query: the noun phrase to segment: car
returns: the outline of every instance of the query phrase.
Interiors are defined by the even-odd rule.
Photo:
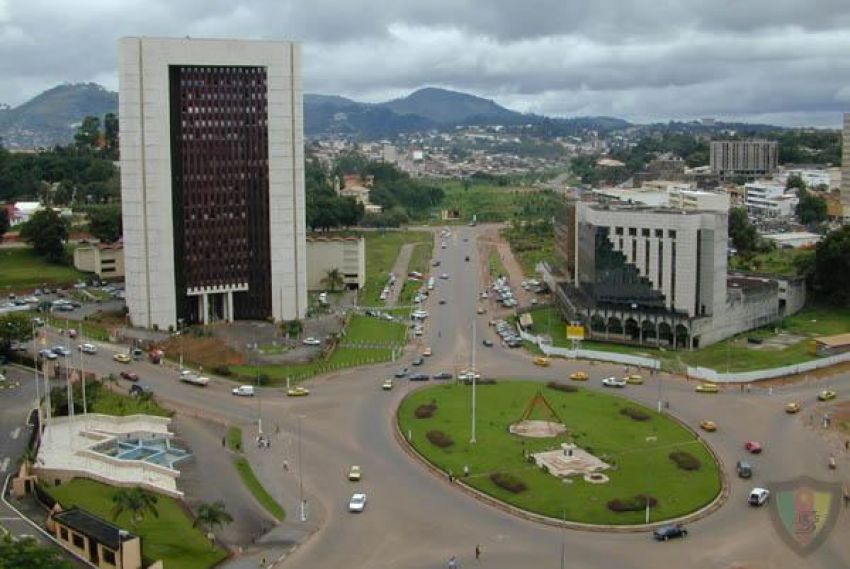
[[[431,264],[432,267],[436,267],[440,266],[441,262],[440,260],[433,260]]]
[[[55,346],[51,349],[56,355],[66,357],[70,355],[71,355],[71,351],[67,348],[63,346]]]
[[[83,353],[92,355],[97,353],[97,348],[94,344],[85,343],[78,346],[78,350]]]
[[[506,340],[506,345],[510,348],[517,348],[522,346],[522,340],[518,338],[511,338],[513,339]]]
[[[68,329],[67,332],[68,336],[73,339],[77,337],[78,335],[78,333],[76,329]]]
[[[486,347],[493,347],[494,343],[489,339],[484,339],[482,342],[482,344]]]
[[[473,370],[464,370],[457,374],[457,377],[459,380],[468,381],[481,379],[481,374]]]
[[[48,349],[43,349],[39,351],[39,355],[43,358],[49,360],[54,360],[58,359],[58,356],[52,351]]]
[[[836,392],[831,390],[824,390],[819,392],[817,397],[819,401],[826,401],[831,400],[836,398]]]
[[[413,311],[412,316],[415,319],[423,319],[427,318],[430,314],[426,311],[421,309]]]
[[[628,384],[635,385],[643,385],[644,381],[643,377],[639,374],[629,374],[623,378]]]
[[[137,384],[132,385],[129,389],[129,394],[132,396],[140,396],[144,394],[153,394],[153,389],[147,385]]]
[[[393,381],[391,378],[387,378],[382,384],[381,388],[386,391],[392,390],[393,386]]]
[[[409,381],[428,381],[431,377],[427,374],[421,373],[417,373],[409,376]]]
[[[611,376],[613,377],[604,378],[602,381],[602,385],[606,387],[621,388],[626,387],[626,380],[618,378]]]
[[[414,328],[414,335],[417,336],[422,336],[424,333],[424,331],[422,327],[418,327]]]
[[[349,470],[348,477],[348,481],[360,481],[362,476],[361,468],[357,465],[352,465]]]
[[[799,412],[801,408],[801,405],[797,402],[790,402],[786,404],[784,408],[785,412],[789,414],[793,414]]]
[[[704,430],[708,432],[713,432],[717,430],[717,424],[713,421],[708,420],[704,420],[700,423],[700,427]]]
[[[301,386],[296,386],[298,387],[291,388],[287,390],[287,396],[291,397],[308,396],[310,392],[308,389]]]
[[[753,454],[760,454],[762,451],[762,445],[757,441],[751,441],[753,440],[745,442],[744,449]]]
[[[438,301],[439,306],[440,305],[444,305],[446,304],[446,300],[442,298]]]
[[[470,261],[470,257],[469,256],[465,256],[465,262],[469,262]]]
[[[477,314],[481,315],[486,313],[486,308],[482,306],[478,306],[477,310]]]
[[[445,280],[449,279],[449,275],[447,273],[443,273],[441,274],[440,274],[439,278]]]
[[[254,386],[250,385],[242,385],[235,387],[231,390],[232,395],[239,396],[254,396],[255,392],[254,390]]]
[[[354,493],[349,501],[349,505],[348,507],[350,512],[359,513],[363,512],[367,501],[367,497],[365,493]]]
[[[439,380],[445,380],[452,379],[453,377],[452,373],[441,371],[434,375],[432,379]]]
[[[406,377],[409,371],[410,370],[406,367],[395,372],[394,377],[400,379]]]
[[[670,539],[684,537],[688,536],[688,531],[680,524],[664,526],[654,530],[653,535],[654,539],[658,541],[666,541]]]
[[[701,393],[710,393],[714,394],[719,392],[719,388],[716,384],[706,383],[700,383],[695,389],[696,392]]]
[[[736,464],[736,470],[737,474],[740,478],[747,479],[751,478],[753,473],[752,467],[750,463],[746,461],[742,460],[738,460]]]
[[[120,377],[127,380],[135,382],[139,380],[139,376],[135,371],[129,370],[125,370],[120,372]]]
[[[426,347],[424,350],[422,355],[426,357],[429,357],[433,355],[433,352],[431,347]]]
[[[38,317],[32,318],[32,322],[38,327],[44,327],[45,325],[45,321]]]
[[[766,503],[768,499],[770,494],[769,490],[761,487],[756,487],[751,490],[748,499],[748,503],[752,506],[761,506]]]
[[[125,353],[118,353],[113,355],[113,360],[119,363],[127,364],[131,362],[131,356]]]
[[[322,341],[318,339],[313,337],[306,337],[302,342],[302,344],[310,346],[317,346],[321,345]]]
[[[546,357],[538,356],[539,357],[535,357],[533,361],[535,365],[536,365],[544,367],[548,367],[551,363],[550,359]]]
[[[570,374],[569,378],[574,381],[587,381],[590,375],[583,371],[578,371]]]

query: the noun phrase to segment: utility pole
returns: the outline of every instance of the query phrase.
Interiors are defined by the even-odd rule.
[[[65,366],[65,370],[68,402],[68,416],[72,418],[75,414],[74,409],[73,387],[72,383],[71,372],[68,360],[70,356],[63,355],[63,358]],[[68,345],[68,324],[66,319],[64,338],[63,336],[63,343],[66,350],[69,350]]]
[[[33,334],[32,342],[33,344],[33,359],[37,404],[37,416],[39,435],[39,439],[42,427],[41,414],[41,401],[39,384],[38,361],[38,353],[37,349],[38,341],[38,331],[34,318],[31,322]]]
[[[84,351],[82,348],[84,344],[84,339],[82,323],[81,322],[79,351],[80,353],[80,372],[82,384],[81,383],[82,397],[83,411],[83,415],[87,415],[86,387],[86,384],[84,362]]]
[[[562,530],[561,553],[561,558],[560,569],[565,569],[566,538],[566,509],[565,506],[562,510]]]
[[[306,500],[304,499],[303,486],[303,467],[301,433],[301,423],[302,415],[297,416],[298,421],[297,425],[298,437],[297,449],[298,453],[299,485],[300,519],[302,523],[307,521]]]

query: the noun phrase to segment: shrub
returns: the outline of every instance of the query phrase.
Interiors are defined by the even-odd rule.
[[[498,486],[512,493],[520,493],[527,490],[527,485],[522,480],[511,474],[497,472],[490,475],[490,480]]]
[[[421,419],[433,417],[437,409],[437,405],[433,403],[419,405],[414,411],[414,416]]]
[[[562,383],[552,381],[547,383],[547,387],[551,389],[556,390],[563,392],[572,393],[576,392],[580,389],[578,387],[573,385]]]
[[[485,385],[493,385],[497,383],[497,380],[490,378],[484,378],[475,380],[475,384],[478,386]],[[464,379],[463,382],[466,385],[472,385],[472,379]]]
[[[653,508],[657,506],[658,502],[656,498],[650,495],[643,494],[639,494],[630,498],[624,499],[612,499],[607,504],[608,509],[614,512],[621,512],[642,511],[646,509],[648,503],[650,508]]]
[[[682,451],[674,451],[669,454],[669,458],[675,462],[680,469],[688,471],[693,471],[698,470],[701,466],[701,461],[688,452]]]
[[[266,374],[260,374],[257,378],[257,382],[258,382],[260,386],[265,386],[269,384],[271,380],[270,376]]]
[[[620,410],[621,414],[629,417],[633,420],[638,421],[646,421],[651,418],[650,414],[640,409],[632,407],[625,407]]]
[[[450,436],[443,432],[438,430],[431,430],[426,433],[426,438],[433,444],[441,448],[446,448],[453,445],[454,443]]]
[[[212,368],[213,373],[226,377],[233,375],[231,369],[226,365],[219,365]]]

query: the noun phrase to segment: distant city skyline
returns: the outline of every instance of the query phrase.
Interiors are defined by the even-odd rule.
[[[658,3],[650,0],[602,1],[591,4],[542,0],[531,6],[500,0],[410,2],[319,0],[308,5],[290,0],[229,1],[93,0],[88,2],[0,0],[0,102],[14,106],[59,83],[92,81],[117,90],[116,37],[127,35],[295,40],[303,43],[305,92],[347,96],[359,101],[375,102],[403,96],[422,86],[437,86],[479,95],[515,110],[555,116],[611,115],[639,123],[710,118],[793,126],[841,127],[843,111],[850,110],[850,5],[829,0],[802,3],[753,0],[744,4],[708,3],[702,6],[680,0]]]

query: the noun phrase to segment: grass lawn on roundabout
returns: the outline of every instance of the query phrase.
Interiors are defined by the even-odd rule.
[[[455,384],[434,386],[413,392],[402,403],[398,413],[399,427],[406,438],[412,432],[412,444],[425,458],[445,472],[461,477],[466,464],[471,474],[464,481],[475,488],[510,504],[538,514],[590,524],[639,524],[644,522],[645,511],[613,512],[606,505],[613,499],[627,500],[639,494],[648,494],[659,501],[651,511],[651,522],[677,517],[692,512],[709,503],[721,490],[721,480],[718,466],[703,442],[692,432],[673,420],[626,399],[581,388],[576,392],[563,392],[546,387],[545,383],[499,380],[497,384],[477,386],[477,444],[471,446],[471,386]],[[590,484],[578,476],[571,477],[573,483],[566,483],[523,459],[523,449],[529,453],[559,449],[561,443],[570,441],[614,467],[603,472],[611,479],[605,484]],[[521,437],[508,432],[509,425],[520,420],[525,409],[539,390],[569,430],[558,437],[537,439]],[[513,493],[494,484],[489,476],[496,472],[510,474],[526,484],[526,491]],[[685,451],[698,459],[701,466],[696,470],[682,470],[668,457],[672,451]],[[425,435],[430,430],[439,430],[449,435],[454,443],[445,449],[435,446]],[[437,406],[432,418],[418,418],[413,415],[418,406],[434,402]],[[640,410],[649,415],[649,420],[637,421],[619,412],[626,407]],[[548,420],[546,413],[538,406],[529,418]],[[630,385],[627,390],[645,388]]]

